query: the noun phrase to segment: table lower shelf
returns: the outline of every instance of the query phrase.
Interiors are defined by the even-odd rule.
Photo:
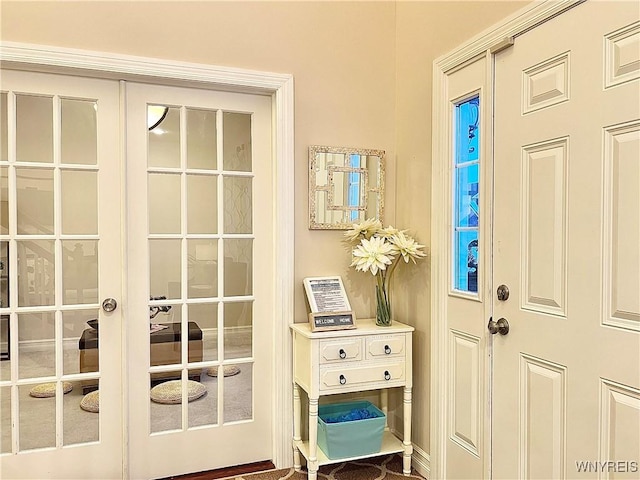
[[[389,431],[385,430],[383,433],[382,445],[380,451],[372,454],[336,459],[329,459],[320,448],[317,448],[317,457],[319,466],[372,457],[385,455],[393,453],[404,452],[404,447],[402,441]],[[309,458],[309,441],[298,442],[297,447],[304,457],[307,459]]]

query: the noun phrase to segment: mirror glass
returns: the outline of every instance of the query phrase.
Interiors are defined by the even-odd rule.
[[[310,210],[309,229],[331,229],[344,230],[349,229],[354,222],[360,222],[370,218],[376,218],[383,222],[384,204],[384,190],[385,152],[381,150],[320,146],[310,146],[309,151],[309,204]]]

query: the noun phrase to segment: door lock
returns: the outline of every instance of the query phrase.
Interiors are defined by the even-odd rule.
[[[488,329],[491,334],[494,335],[498,333],[501,335],[507,335],[509,332],[509,322],[504,318],[500,318],[496,323],[491,317],[488,324]]]
[[[500,301],[506,301],[509,297],[509,290],[507,286],[503,284],[497,288],[497,299]]]

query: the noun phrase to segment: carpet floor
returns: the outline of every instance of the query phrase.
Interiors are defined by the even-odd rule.
[[[425,480],[422,476],[413,470],[410,476],[404,476],[402,472],[402,456],[395,454],[381,457],[375,457],[354,461],[333,464],[320,467],[318,474],[318,479],[327,480],[393,480],[410,479]],[[297,472],[290,468],[229,477],[224,480],[307,480],[307,471]]]

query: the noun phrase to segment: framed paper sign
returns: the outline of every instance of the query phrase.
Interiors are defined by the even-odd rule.
[[[333,277],[309,277],[304,279],[303,282],[311,310],[309,317],[312,331],[356,328],[355,323],[355,316],[352,311],[340,276]]]

